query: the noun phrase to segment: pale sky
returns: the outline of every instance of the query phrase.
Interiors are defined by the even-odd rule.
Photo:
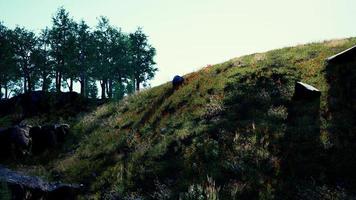
[[[75,20],[84,19],[91,27],[95,26],[99,15],[107,16],[112,24],[121,28],[125,32],[132,32],[140,25],[149,37],[149,42],[158,50],[155,59],[159,71],[151,82],[152,87],[171,80],[175,74],[182,75],[197,70],[209,64],[214,64],[226,61],[237,56],[305,43],[323,41],[323,40],[356,36],[356,0],[207,0],[81,0],[0,0],[0,20],[8,27],[13,28],[18,24],[36,32],[45,27],[51,25],[51,17],[61,5],[65,8]]]

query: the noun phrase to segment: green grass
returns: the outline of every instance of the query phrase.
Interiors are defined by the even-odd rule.
[[[83,198],[138,197],[149,199],[271,199],[283,196],[288,185],[295,183],[302,185],[310,180],[286,180],[281,166],[283,139],[286,129],[287,107],[293,93],[295,81],[300,80],[319,88],[322,92],[321,101],[321,113],[326,112],[327,106],[328,85],[325,78],[325,59],[356,44],[356,38],[349,38],[284,48],[237,58],[186,75],[184,85],[174,92],[169,82],[128,97],[117,103],[110,103],[99,107],[93,112],[84,116],[74,125],[72,139],[65,145],[69,153],[63,153],[45,166],[52,174],[60,174],[62,181],[82,183],[88,187]],[[327,129],[329,121],[321,117],[322,139],[324,143],[328,143],[330,137]],[[332,193],[339,190],[332,187]],[[312,186],[316,188],[324,188],[321,186]],[[322,181],[320,177],[313,178]]]

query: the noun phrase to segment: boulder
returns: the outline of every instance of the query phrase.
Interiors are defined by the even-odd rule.
[[[39,154],[44,152],[45,150],[54,148],[63,143],[65,139],[69,132],[69,128],[70,128],[68,124],[53,124],[55,125],[36,126],[32,127],[24,125],[18,125],[13,127],[7,128],[0,128],[0,157],[4,158],[8,158],[14,156],[14,155],[21,156],[28,154],[31,152],[34,154]]]
[[[184,83],[184,78],[178,75],[177,75],[173,78],[172,83],[172,84],[174,88],[178,88],[180,86]]]
[[[21,156],[28,154],[30,152],[31,142],[32,142],[31,138],[29,134],[30,127],[26,126],[16,126],[9,128],[0,130],[0,153],[1,157],[6,157],[6,158],[10,157],[14,155]]]
[[[16,126],[12,128],[11,136],[11,140],[13,144],[14,144],[18,147],[23,148],[28,148],[31,143],[31,139],[29,133],[30,127],[26,126]]]
[[[10,157],[11,154],[12,156],[11,147],[11,142],[10,138],[11,134],[11,129],[7,128],[6,129],[2,128],[0,130],[0,157]]]
[[[57,182],[47,182],[37,177],[33,176],[28,176],[8,169],[0,166],[0,178],[7,186],[11,192],[11,199],[48,199],[52,200],[61,199],[76,199],[76,197],[81,190],[81,186],[76,184],[65,184]]]
[[[53,92],[34,91],[22,94],[13,97],[9,99],[4,99],[0,100],[0,117],[8,115],[15,115],[19,117],[16,121],[20,121],[22,119],[27,117],[31,117],[44,114],[52,114],[54,113],[63,117],[63,115],[68,116],[73,116],[82,111],[87,111],[96,100],[92,101],[75,92]]]
[[[32,153],[34,154],[38,154],[43,152],[48,146],[46,143],[44,138],[46,137],[44,132],[42,131],[42,127],[40,126],[35,126],[30,129],[30,136],[32,139]]]
[[[18,156],[23,156],[29,153],[31,144],[32,141],[30,137],[29,132],[30,127],[26,126],[15,126],[9,129],[11,133],[10,136],[10,142],[12,146],[11,146],[13,153]]]
[[[299,101],[297,100],[306,100],[317,99],[320,97],[321,93],[318,89],[312,86],[302,82],[297,82],[295,85],[295,90],[293,98],[293,100]]]
[[[287,126],[286,132],[283,138],[282,146],[283,158],[281,162],[282,170],[288,173],[286,176],[291,175],[302,178],[311,177],[316,174],[320,173],[320,168],[318,164],[319,160],[314,158],[319,157],[319,154],[325,150],[320,141],[320,98],[321,92],[314,87],[298,81],[295,85],[295,89],[293,97],[288,107]]]
[[[43,144],[46,144],[47,147],[53,147],[57,145],[58,144],[57,139],[55,128],[55,125],[46,125],[42,127],[43,137]]]
[[[35,154],[43,153],[45,150],[50,149],[59,145],[63,143],[66,135],[69,133],[69,128],[70,128],[68,124],[57,124],[53,125],[49,125],[32,127],[30,130],[30,135],[32,139],[32,152]]]
[[[54,125],[56,135],[57,139],[57,140],[59,143],[63,143],[66,135],[69,133],[69,128],[71,127],[67,124],[58,124]]]

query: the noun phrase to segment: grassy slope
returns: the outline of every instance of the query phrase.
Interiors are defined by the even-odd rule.
[[[164,199],[168,194],[172,198],[197,199],[199,195],[205,196],[218,194],[221,199],[229,199],[233,196],[249,198],[274,198],[283,192],[284,184],[295,180],[285,180],[281,163],[281,143],[285,130],[288,102],[293,92],[294,80],[301,80],[322,90],[321,113],[327,110],[327,95],[328,87],[324,75],[325,59],[330,56],[356,44],[356,38],[350,38],[285,48],[241,57],[185,75],[186,82],[178,91],[173,91],[170,82],[129,97],[119,103],[112,103],[99,107],[95,112],[83,117],[74,128],[75,136],[74,141],[78,142],[73,151],[52,162],[49,167],[65,181],[85,183],[92,198],[101,197],[125,196]],[[330,143],[327,128],[329,122],[325,119],[321,119],[322,144]],[[332,187],[326,190],[337,193]]]

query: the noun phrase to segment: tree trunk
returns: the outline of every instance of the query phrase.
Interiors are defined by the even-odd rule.
[[[28,92],[31,92],[32,91],[32,87],[31,78],[28,74],[27,78],[28,86],[27,84],[28,88]]]
[[[89,96],[89,87],[88,89],[89,83],[89,78],[88,77],[84,79],[84,96],[87,97]]]
[[[85,96],[85,87],[86,87],[84,74],[82,72],[80,78],[80,79],[79,83],[80,81],[80,94],[83,96]]]
[[[138,79],[136,79],[136,91],[139,91],[140,89],[140,83]]]
[[[24,93],[27,93],[27,81],[26,76],[23,77],[24,79],[23,85],[24,84],[23,86],[24,88],[23,87]]]
[[[48,84],[47,80],[48,82],[47,77],[46,75],[42,75],[42,81],[43,79],[42,86],[42,91],[44,91],[44,92],[48,90]]]
[[[102,81],[101,82],[101,98],[104,99],[106,98],[105,91],[106,93],[106,86],[105,88],[106,84],[106,81],[104,80]]]
[[[73,80],[74,79],[70,78],[70,82],[69,89],[70,92],[73,92]]]
[[[57,91],[58,86],[57,88],[58,84],[58,71],[56,71],[55,74],[55,85]]]
[[[58,80],[56,81],[58,81],[56,86],[56,90],[57,92],[61,92],[62,78],[62,73],[60,72],[58,72]]]
[[[79,82],[80,82],[80,94],[83,96],[85,96],[85,82],[82,78]]]
[[[108,84],[108,96],[111,100],[113,92],[113,86],[112,88],[113,84],[113,80],[111,79],[109,79]]]
[[[120,72],[118,75],[118,89],[119,87],[118,95],[118,99],[122,99],[123,95],[124,91],[123,93],[123,89],[122,76]]]
[[[106,94],[109,94],[108,87],[108,81],[106,80],[105,82]]]
[[[58,64],[62,67],[60,69],[56,69],[58,70],[57,72],[58,74],[56,86],[56,90],[57,92],[61,92],[62,80],[62,71],[64,68],[64,62],[63,58],[60,57]]]
[[[58,70],[56,73],[56,91],[59,92],[60,92],[61,85],[61,81],[59,80],[61,80],[60,73]]]
[[[5,99],[8,99],[8,86],[6,82],[4,86],[5,92]]]

